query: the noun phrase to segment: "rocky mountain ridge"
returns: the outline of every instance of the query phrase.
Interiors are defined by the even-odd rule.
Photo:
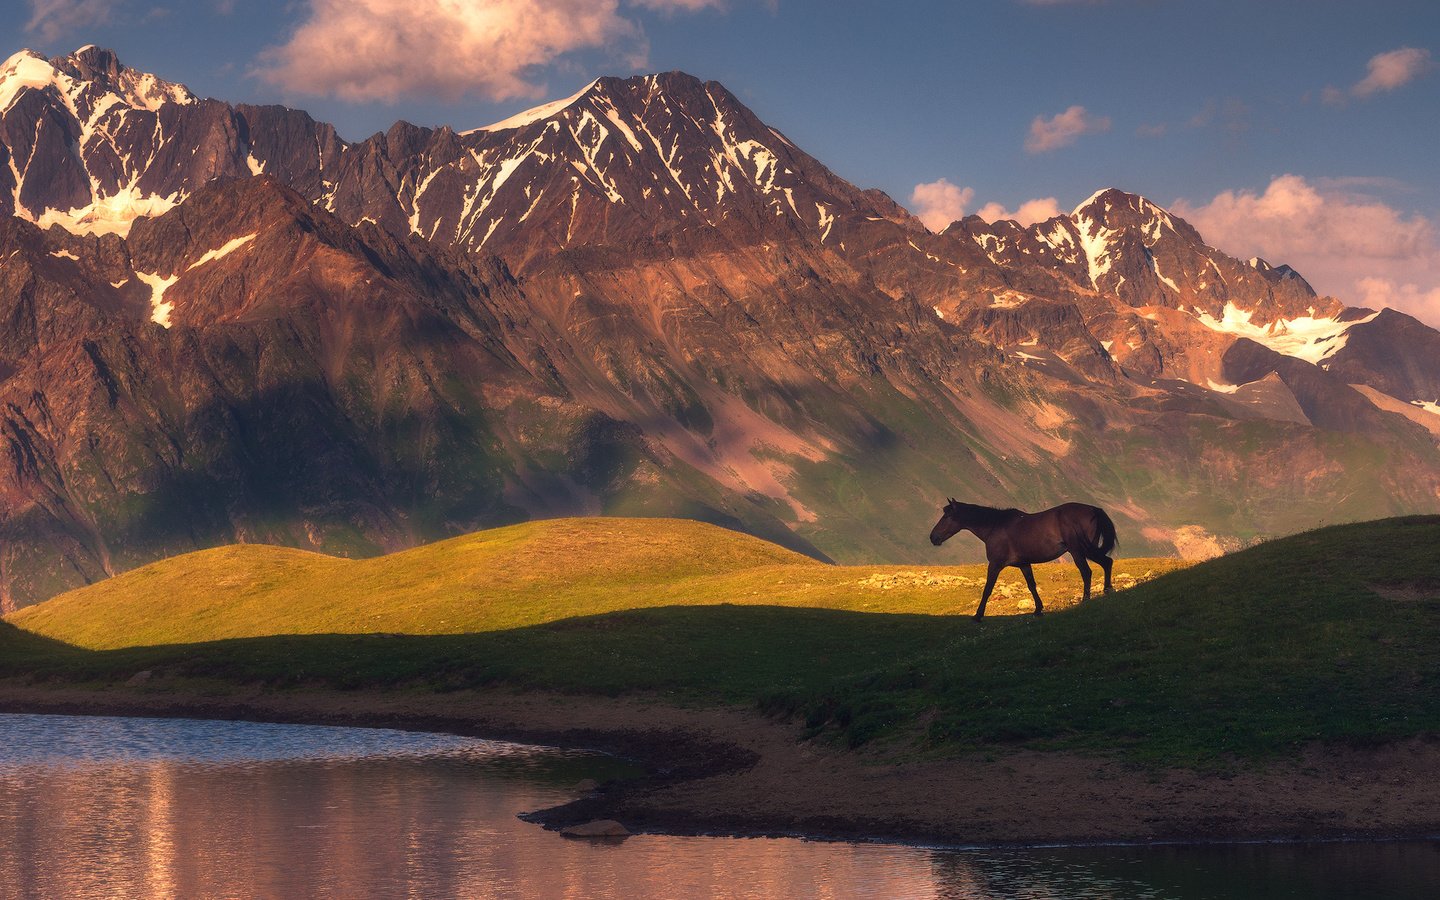
[[[352,144],[301,111],[199,100],[183,87],[126,68],[109,51],[88,47],[56,61],[21,52],[0,71],[0,340],[0,604],[12,607],[166,554],[238,538],[365,554],[530,516],[586,512],[683,515],[725,523],[834,559],[928,559],[917,540],[947,494],[1024,507],[1088,498],[1114,509],[1130,547],[1197,553],[1330,520],[1440,508],[1440,334],[1403,313],[1352,309],[1317,294],[1289,267],[1229,258],[1160,206],[1117,190],[1100,191],[1070,214],[1030,226],[968,218],[933,234],[885,195],[846,183],[719,87],[680,73],[596,81],[573,97],[468,133],[406,125]]]

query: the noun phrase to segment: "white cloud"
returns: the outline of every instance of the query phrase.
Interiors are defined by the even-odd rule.
[[[1332,85],[1322,89],[1320,96],[1322,103],[1333,106],[1344,106],[1350,98],[1366,99],[1380,93],[1396,90],[1428,72],[1434,67],[1430,51],[1422,48],[1404,47],[1372,56],[1367,65],[1367,75],[1346,92]]]
[[[1351,88],[1352,95],[1363,98],[1382,92],[1394,90],[1410,82],[1431,68],[1431,53],[1426,49],[1406,47],[1378,54],[1369,60],[1367,76]]]
[[[24,28],[27,32],[35,34],[46,42],[55,41],[67,34],[82,28],[91,28],[108,22],[119,0],[29,0],[31,15]]]
[[[991,202],[977,210],[976,214],[988,222],[1003,220],[1014,220],[1023,226],[1027,226],[1050,219],[1061,214],[1057,199],[1053,197],[1031,199],[1025,201],[1014,211],[1009,211],[1001,203]]]
[[[917,184],[912,192],[910,200],[913,212],[929,230],[937,232],[965,215],[965,209],[976,193],[973,188],[954,185],[943,177],[933,182]]]
[[[1357,305],[1378,309],[1387,306],[1404,311],[1436,327],[1440,327],[1440,287],[1423,288],[1412,282],[1398,283],[1390,279],[1377,277],[1365,277],[1357,280],[1358,299]]]
[[[305,18],[283,45],[264,50],[255,71],[262,79],[299,94],[326,95],[354,102],[420,97],[450,100],[472,95],[494,100],[541,97],[546,89],[537,79],[536,69],[578,50],[603,50],[634,66],[643,65],[648,48],[641,27],[622,11],[620,0],[307,0]],[[681,13],[725,6],[724,0],[629,0],[629,5],[654,11]]]
[[[1440,229],[1424,215],[1403,212],[1362,190],[1380,183],[1370,179],[1311,180],[1289,174],[1274,178],[1262,193],[1250,190],[1224,191],[1202,206],[1179,200],[1172,211],[1193,223],[1208,243],[1238,257],[1260,256],[1275,264],[1287,263],[1301,273],[1321,294],[1329,294],[1356,305],[1391,306],[1440,325]]]
[[[1091,116],[1083,106],[1073,105],[1064,112],[1047,119],[1037,116],[1032,122],[1025,143],[1025,149],[1032,154],[1047,152],[1073,144],[1080,137],[1087,134],[1108,131],[1111,125],[1111,118],[1102,116]]]
[[[967,209],[973,200],[976,192],[974,188],[955,185],[944,177],[935,181],[916,185],[910,197],[912,211],[931,231],[939,232],[953,222],[965,217]],[[1023,201],[1017,210],[1011,211],[998,202],[989,202],[974,212],[989,223],[1009,218],[1027,226],[1061,214],[1056,198],[1048,197]]]

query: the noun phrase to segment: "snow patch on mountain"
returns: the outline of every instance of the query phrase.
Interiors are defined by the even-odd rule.
[[[1279,353],[1298,358],[1317,365],[1337,352],[1345,346],[1348,330],[1353,326],[1369,322],[1380,313],[1374,313],[1357,320],[1344,321],[1328,317],[1303,316],[1290,319],[1279,319],[1267,326],[1253,322],[1253,312],[1241,309],[1233,303],[1226,303],[1221,319],[1203,311],[1196,311],[1195,316],[1203,324],[1214,331],[1250,339]]]
[[[153,273],[136,272],[136,277],[151,287],[151,320],[167,329],[171,327],[170,316],[173,309],[173,301],[164,301],[163,297],[167,289],[172,286],[179,278],[179,274],[163,277]]]
[[[100,197],[89,205],[68,210],[48,209],[36,219],[36,224],[43,229],[55,224],[74,234],[104,234],[113,233],[125,237],[137,218],[158,216],[177,206],[184,198],[174,194],[167,197],[142,194],[133,184],[110,196]]]
[[[1092,286],[1098,289],[1100,277],[1110,271],[1113,261],[1111,254],[1111,240],[1118,232],[1103,226],[1097,221],[1087,216],[1081,216],[1077,211],[1075,219],[1082,251],[1086,258],[1089,276]]]
[[[257,234],[253,233],[248,235],[231,240],[219,248],[210,250],[188,266],[187,271],[192,270],[209,262],[223,258],[256,238]]]
[[[566,98],[549,102],[521,112],[495,123],[466,131],[460,133],[466,135],[482,132],[494,132],[517,129],[554,116],[580,100],[598,84],[598,78],[574,94]]]

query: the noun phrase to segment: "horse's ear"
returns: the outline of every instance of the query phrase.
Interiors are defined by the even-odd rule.
[[[959,502],[955,499],[955,498],[951,497],[947,499],[949,504],[955,504]]]

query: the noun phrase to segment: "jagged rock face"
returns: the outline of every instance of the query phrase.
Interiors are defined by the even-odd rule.
[[[91,47],[55,61],[21,53],[0,67],[0,211],[0,320],[0,604],[10,608],[170,553],[240,539],[366,554],[528,516],[590,513],[687,515],[747,530],[820,556],[907,561],[934,558],[923,538],[944,496],[1033,508],[1075,498],[1104,503],[1121,523],[1128,551],[1172,551],[1202,531],[1230,541],[1355,517],[1440,508],[1440,453],[1427,423],[1440,373],[1439,333],[1400,314],[1344,309],[1286,267],[1230,259],[1179,219],[1136,195],[1104,190],[1069,214],[1030,227],[969,218],[933,235],[885,195],[848,185],[717,86],[680,73],[597,81],[573,97],[468,133],[406,125],[352,144],[301,111],[205,101]]]
[[[1440,405],[1440,333],[1404,313],[1387,309],[1367,321],[1355,325],[1346,332],[1344,344],[1327,359],[1324,365],[1327,370],[1349,382],[1369,385],[1393,397],[1411,403]]]

